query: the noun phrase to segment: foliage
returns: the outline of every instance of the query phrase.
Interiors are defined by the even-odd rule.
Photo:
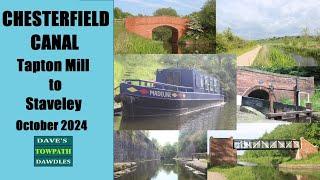
[[[293,159],[289,161],[283,163],[286,164],[319,164],[320,160],[320,153],[318,153],[316,154],[310,155],[307,159],[297,160]]]
[[[291,99],[287,97],[281,97],[280,100],[281,103],[289,105],[293,105],[293,103],[292,99]]]
[[[161,8],[156,10],[153,14],[153,16],[172,16],[177,17],[179,16],[175,9],[168,7],[170,8]]]
[[[199,14],[201,24],[203,28],[204,34],[207,38],[211,40],[215,40],[216,28],[216,0],[208,0],[202,8]]]
[[[165,158],[167,159],[171,159],[175,157],[177,154],[177,143],[175,143],[172,145],[168,143],[166,144],[162,147],[160,149],[160,155]]]
[[[172,37],[174,29],[170,27],[163,26],[159,26],[161,27],[158,27],[154,29],[153,30],[152,39],[158,41],[172,42]]]
[[[114,27],[115,35],[114,44],[114,48],[115,54],[166,54],[167,52],[164,48],[162,42],[158,41],[153,41],[142,37],[132,33],[130,33],[125,30],[124,23],[123,21],[119,22],[115,22]]]
[[[188,27],[186,35],[180,40],[183,42],[190,40],[194,43],[197,44],[204,43],[208,43],[215,44],[216,26],[216,0],[207,0],[207,1],[204,5],[199,12],[195,12],[190,14],[186,17],[190,19],[190,21],[187,25]]]
[[[215,167],[208,170],[210,172],[217,172],[223,174],[227,177],[228,180],[276,180],[291,179],[295,179],[292,174],[285,173],[278,170],[271,166],[259,166],[255,167],[241,166],[237,166],[233,167]],[[316,171],[299,171],[299,173],[300,177],[304,178],[306,175],[306,178],[315,179],[319,179],[320,177],[320,173]]]
[[[294,46],[286,45],[288,46],[282,45],[277,45],[274,47],[276,47],[283,50],[288,53],[294,53],[300,55],[304,57],[312,57],[318,62],[320,62],[320,48],[314,47],[306,47]]]
[[[285,174],[283,174],[271,166],[259,166],[255,167],[241,166],[237,166],[233,167],[216,167],[209,169],[209,171],[214,172],[222,173],[223,174],[230,180],[274,180],[287,179]]]
[[[278,49],[278,48],[271,46],[264,45],[256,58],[253,63],[253,66],[258,67],[277,67],[275,68],[284,67],[291,67],[296,66],[296,63],[293,57],[289,54],[287,54]]]
[[[216,50],[217,48],[217,53],[228,53],[233,54],[240,55],[252,49],[256,46],[256,43],[253,41],[247,41],[233,34],[231,28],[228,28],[222,32],[217,34],[217,43]]]
[[[114,59],[114,87],[118,87],[123,79],[138,79],[151,80],[155,80],[156,74],[157,69],[159,69],[163,68],[163,64],[159,61],[159,57],[157,57],[161,55],[148,55],[148,59],[145,59],[146,55],[116,55]]]
[[[114,19],[123,19],[130,16],[134,16],[133,15],[127,12],[123,12],[120,8],[116,7],[114,9]]]
[[[199,17],[195,15],[191,15],[189,18],[190,20],[187,24],[188,27],[187,36],[191,37],[196,40],[200,38],[200,34],[204,32],[202,25],[200,21],[200,18]]]
[[[303,137],[310,142],[315,145],[319,146],[320,144],[320,124],[318,123],[312,123],[308,124],[304,123],[296,123],[294,124],[284,125],[280,125],[271,132],[269,133],[264,134],[260,139],[300,139],[300,137]],[[271,157],[290,157],[296,153],[294,151],[282,150],[258,150],[256,151],[246,151],[243,156],[245,158]]]
[[[199,131],[195,130],[191,131],[187,131],[183,130],[184,131],[180,131],[179,135],[178,148],[177,150],[180,157],[191,157],[192,153],[206,153],[207,151],[207,146],[206,131]]]

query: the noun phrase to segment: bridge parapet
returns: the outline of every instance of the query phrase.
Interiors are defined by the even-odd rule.
[[[130,26],[145,25],[162,24],[179,25],[185,26],[189,21],[189,19],[188,18],[184,18],[169,16],[150,16],[146,17],[130,17],[126,18],[126,25]]]

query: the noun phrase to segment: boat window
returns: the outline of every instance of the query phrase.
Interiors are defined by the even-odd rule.
[[[204,78],[205,77],[201,76],[201,88],[204,88]]]
[[[181,86],[181,72],[177,71],[175,72],[174,73],[174,83],[172,84],[179,86]]]
[[[219,91],[218,82],[216,78],[214,78],[214,91],[215,93],[219,93]]]
[[[199,88],[201,87],[201,75],[200,77],[197,73],[196,78],[196,87]]]
[[[214,90],[214,81],[211,77],[210,79],[210,83],[209,81],[210,85],[210,91],[213,92]]]
[[[173,84],[174,82],[173,72],[168,72],[166,76],[166,83],[169,84]]]
[[[180,86],[181,84],[181,73],[178,71],[174,72],[168,72],[167,75],[166,79],[166,83],[169,84]]]
[[[205,90],[209,90],[209,78],[207,77],[205,77]]]

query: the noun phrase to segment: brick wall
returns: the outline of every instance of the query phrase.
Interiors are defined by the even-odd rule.
[[[233,150],[233,138],[216,138],[210,137],[210,163],[212,166],[227,165],[236,165],[237,163],[237,152],[234,148]]]
[[[253,88],[258,86],[265,89],[269,88],[270,84],[273,84],[274,88],[279,89],[286,89],[293,90],[296,84],[296,76],[285,75],[256,70],[240,67],[237,71],[237,95],[247,96]],[[298,84],[300,91],[308,92],[311,96],[314,92],[314,77],[298,77]],[[275,99],[278,101],[283,98],[289,98],[294,100],[294,93],[291,91],[287,91],[275,90]]]
[[[189,20],[185,18],[172,17],[166,16],[160,16],[156,17],[132,17],[126,18],[125,25],[127,31],[132,32],[146,38],[151,39],[152,39],[152,32],[154,28],[162,26],[168,26],[172,28],[173,30],[173,40],[176,41],[182,37],[182,36],[186,31],[187,27],[186,25]]]
[[[301,142],[300,146],[301,146],[299,150],[297,151],[296,158],[297,160],[301,159],[305,159],[306,158],[310,155],[317,153],[318,153],[319,149],[317,146],[315,146],[308,141],[306,140],[302,137],[300,139],[300,144]]]

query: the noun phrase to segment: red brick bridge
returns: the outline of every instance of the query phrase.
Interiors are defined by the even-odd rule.
[[[237,74],[237,95],[241,96],[257,98],[267,100],[271,102],[277,102],[283,99],[289,99],[293,102],[297,102],[297,97],[294,95],[297,89],[300,93],[301,97],[306,97],[308,92],[310,96],[314,93],[314,77],[299,77],[295,76],[272,73],[253,69],[242,67],[238,67]]]
[[[125,22],[125,26],[127,30],[128,31],[149,39],[152,39],[152,35],[155,28],[163,26],[165,27],[169,27],[172,31],[172,41],[174,42],[178,42],[178,41],[186,32],[187,28],[187,24],[190,20],[186,18],[175,17],[169,16],[155,16],[153,17],[130,17],[126,18]]]
[[[297,160],[306,158],[311,155],[319,152],[319,147],[315,146],[301,136],[300,140],[260,140],[240,139],[242,140],[233,139],[233,137],[227,138],[216,138],[210,137],[210,145],[209,149],[210,163],[212,166],[229,165],[237,165],[237,150],[296,150],[296,158]]]

